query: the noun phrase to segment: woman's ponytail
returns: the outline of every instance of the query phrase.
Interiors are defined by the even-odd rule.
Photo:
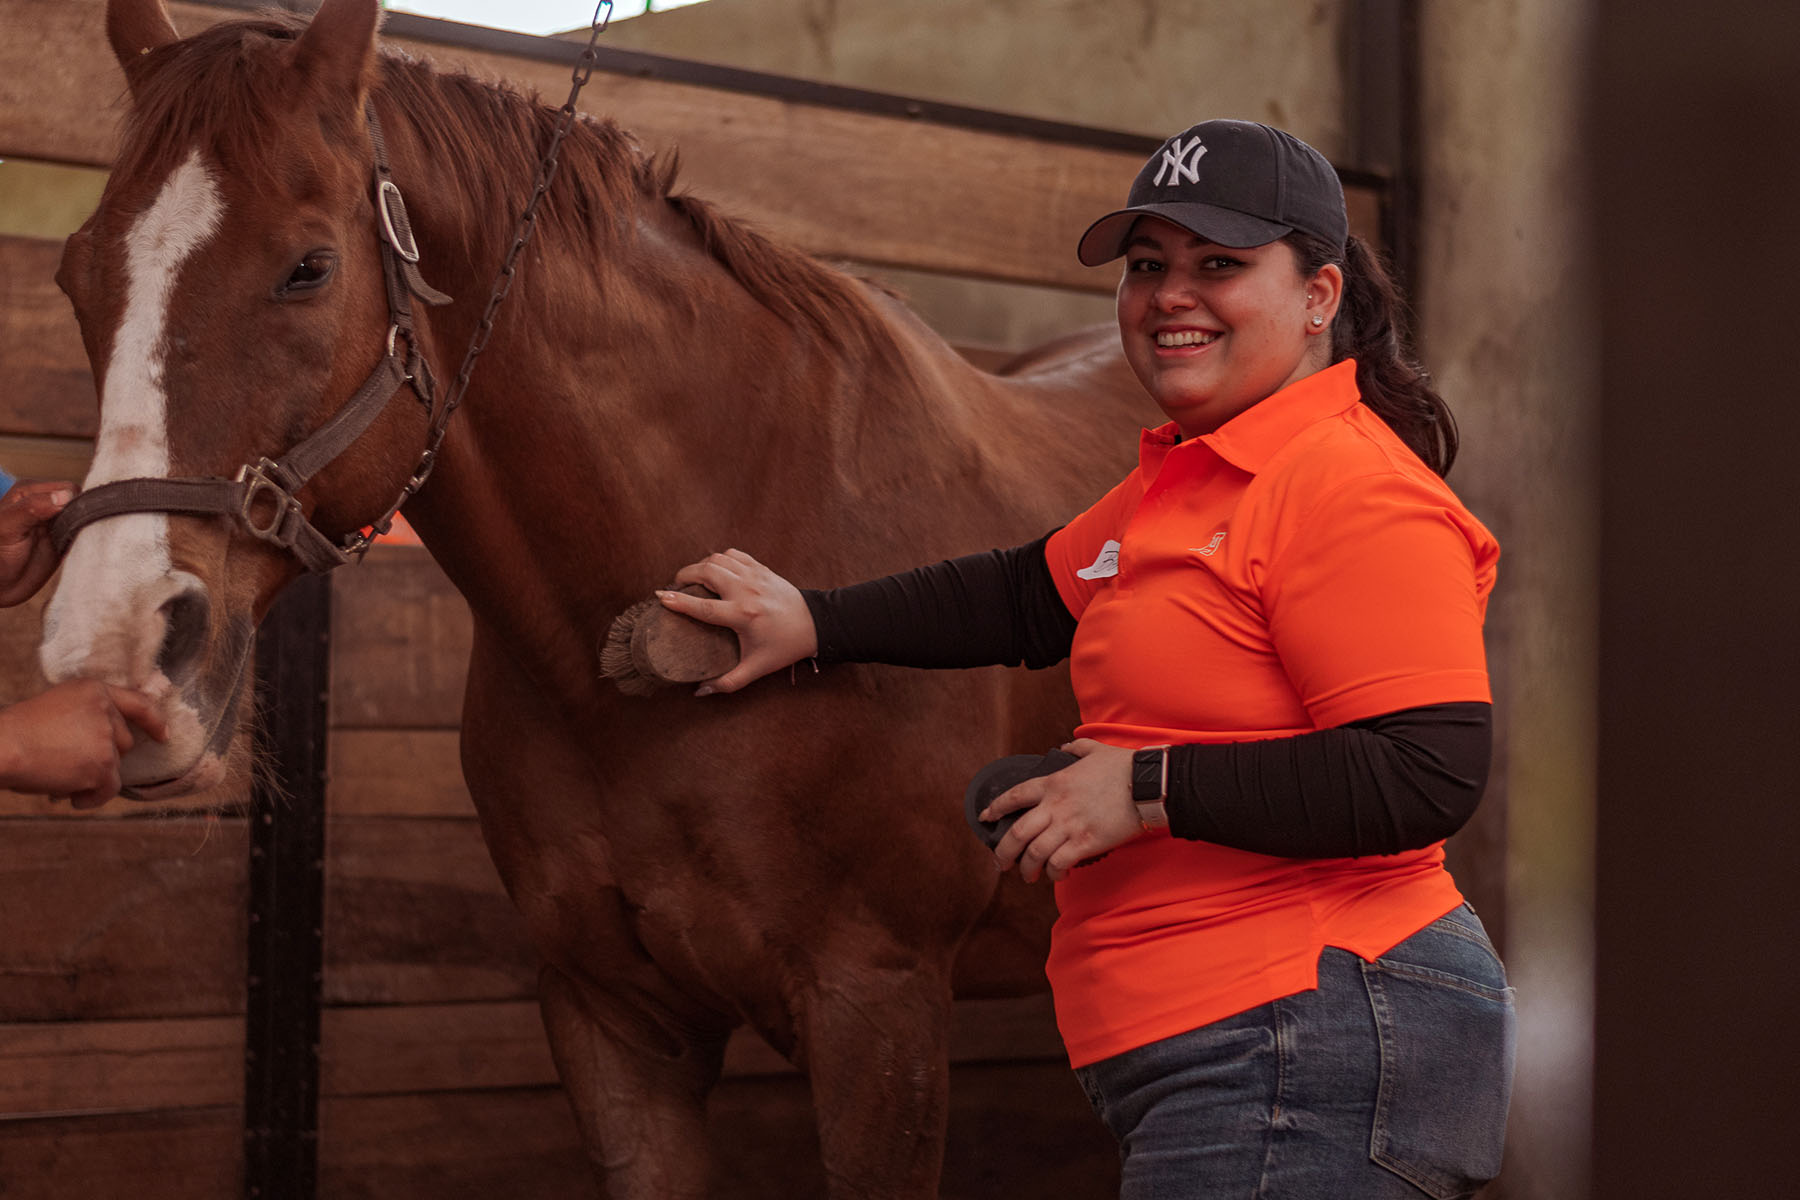
[[[1303,277],[1310,278],[1326,264],[1336,263],[1344,273],[1344,293],[1332,329],[1332,363],[1351,357],[1357,361],[1356,380],[1363,403],[1377,413],[1415,454],[1440,476],[1447,474],[1456,457],[1459,441],[1454,417],[1409,349],[1405,302],[1377,254],[1360,238],[1351,234],[1342,253],[1325,240],[1297,232],[1285,238],[1294,249]]]

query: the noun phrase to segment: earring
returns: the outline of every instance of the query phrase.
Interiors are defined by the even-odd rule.
[[[1311,319],[1311,323],[1314,327],[1318,327],[1324,324],[1323,316],[1315,315]]]

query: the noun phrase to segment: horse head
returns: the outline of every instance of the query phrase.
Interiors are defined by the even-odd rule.
[[[72,536],[46,620],[41,663],[51,681],[93,676],[156,696],[171,730],[167,744],[141,744],[122,763],[129,794],[153,799],[213,786],[226,775],[224,755],[249,688],[254,626],[280,589],[307,565],[322,570],[359,529],[386,513],[419,462],[430,417],[408,380],[427,330],[397,318],[382,258],[410,239],[402,208],[383,199],[365,104],[376,73],[377,0],[327,0],[310,25],[241,21],[181,41],[161,0],[110,0],[107,33],[129,83],[131,110],[118,159],[97,210],[67,242],[57,279],[75,309],[100,398],[99,431],[77,518],[58,527],[59,541]],[[321,453],[293,454],[323,427],[333,427],[330,462]],[[380,240],[383,217],[402,232]]]

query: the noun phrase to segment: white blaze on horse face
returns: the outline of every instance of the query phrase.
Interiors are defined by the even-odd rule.
[[[170,299],[183,264],[219,230],[224,201],[198,148],[169,176],[153,205],[132,225],[124,241],[127,299],[106,367],[96,451],[84,487],[135,477],[167,477],[170,473],[165,380]],[[164,623],[159,611],[169,597],[200,584],[192,575],[171,570],[167,517],[161,514],[128,514],[100,520],[80,532],[63,563],[61,581],[47,612],[41,658],[45,674],[53,683],[82,674],[155,691],[168,686],[154,676]]]

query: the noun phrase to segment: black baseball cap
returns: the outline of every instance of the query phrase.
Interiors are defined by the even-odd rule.
[[[1289,134],[1260,123],[1221,119],[1199,123],[1167,140],[1139,172],[1129,191],[1127,207],[1098,219],[1081,237],[1077,254],[1083,265],[1096,266],[1120,256],[1135,220],[1146,215],[1161,217],[1219,245],[1242,248],[1266,244],[1297,230],[1320,237],[1341,250],[1348,238],[1348,224],[1342,187],[1334,169],[1318,151]]]

